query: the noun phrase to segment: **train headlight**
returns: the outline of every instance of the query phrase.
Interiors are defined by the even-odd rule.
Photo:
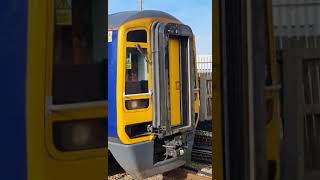
[[[59,150],[64,152],[69,151],[87,150],[91,149],[104,148],[107,146],[107,119],[101,119],[80,120],[76,120],[64,122],[55,122],[53,125],[53,140],[55,147]]]
[[[129,110],[140,109],[147,108],[149,105],[149,99],[138,99],[136,100],[127,100],[125,104],[127,109]]]
[[[139,105],[139,101],[137,100],[132,100],[134,101],[129,101],[128,104],[129,109],[137,109]]]

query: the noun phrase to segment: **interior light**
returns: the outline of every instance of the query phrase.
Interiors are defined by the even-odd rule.
[[[53,123],[53,138],[54,144],[57,149],[61,151],[73,151],[93,149],[101,148],[105,148],[107,145],[107,118],[99,118],[97,119],[76,120],[66,121],[61,121]]]
[[[140,109],[147,108],[149,105],[149,99],[139,99],[137,100],[127,100],[126,103],[126,108],[129,110]]]
[[[78,146],[82,146],[86,144],[90,139],[90,135],[92,135],[90,126],[86,126],[81,124],[76,124],[72,129],[72,141],[74,145]]]

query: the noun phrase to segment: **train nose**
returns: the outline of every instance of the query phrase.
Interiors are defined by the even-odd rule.
[[[183,150],[185,149],[178,150],[179,156],[173,157],[166,160],[161,161],[157,162],[154,162],[154,141],[150,141],[131,145],[125,145],[120,143],[115,140],[110,140],[109,138],[108,147],[111,152],[113,156],[122,168],[134,178],[137,179],[142,179],[167,172],[171,170],[185,165],[188,160],[188,153],[190,154],[189,150]]]

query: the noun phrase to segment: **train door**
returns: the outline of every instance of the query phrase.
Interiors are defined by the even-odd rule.
[[[158,131],[160,136],[167,136],[179,132],[184,132],[190,130],[194,127],[194,90],[195,86],[194,82],[194,62],[193,35],[191,30],[188,26],[169,23],[159,23],[155,22],[152,27],[152,44],[153,52],[166,52],[164,53],[153,53],[153,85],[154,89],[153,98],[154,99],[153,104],[154,109],[153,112],[153,128]]]
[[[41,19],[46,21],[33,22],[40,26],[45,24],[46,28],[43,29],[45,33],[45,48],[41,49],[47,54],[37,59],[38,64],[45,64],[39,69],[35,69],[42,77],[37,83],[42,84],[44,94],[34,94],[33,97],[44,100],[37,103],[44,103],[36,113],[40,113],[44,109],[43,115],[37,117],[43,117],[44,124],[43,129],[34,129],[34,131],[44,131],[44,145],[42,167],[45,168],[44,175],[41,179],[79,179],[102,179],[106,177],[107,116],[107,51],[105,47],[106,37],[107,0],[51,0],[43,7],[49,11],[44,13],[44,11],[39,10],[45,18]],[[35,5],[30,8],[37,9]],[[37,45],[41,47],[42,43]]]
[[[172,126],[177,126],[181,125],[181,119],[180,112],[181,114],[180,106],[181,108],[180,85],[180,55],[179,51],[180,47],[180,43],[178,38],[170,38],[168,42],[169,57],[168,61],[169,67],[168,75],[169,77],[169,83],[168,81],[169,86],[168,90],[169,92],[170,102],[169,100],[170,106],[170,113],[169,118],[171,127]]]

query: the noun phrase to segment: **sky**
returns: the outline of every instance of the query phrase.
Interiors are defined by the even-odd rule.
[[[181,21],[185,24],[191,27],[195,35],[197,55],[212,55],[212,0],[143,0],[143,10],[158,10],[166,12],[172,15]],[[116,13],[116,12],[136,10],[138,9],[138,0],[108,0],[108,14]]]

